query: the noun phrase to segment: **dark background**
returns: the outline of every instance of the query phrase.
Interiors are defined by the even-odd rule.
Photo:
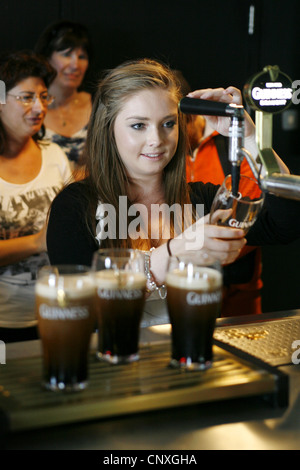
[[[30,0],[0,0],[0,39],[1,49],[14,49],[33,48],[38,36],[49,23],[61,18],[84,23],[89,28],[94,48],[94,55],[86,85],[92,91],[101,70],[112,67],[127,59],[146,57],[160,59],[183,72],[193,89],[233,85],[241,89],[249,77],[258,72],[266,65],[277,65],[294,80],[300,80],[300,2],[296,0],[122,0]],[[300,308],[299,266],[300,256],[300,241],[287,246],[268,247],[263,249],[263,310],[269,311]],[[274,117],[273,134],[273,146],[294,173],[300,173],[299,120],[299,106],[293,105],[288,110]],[[249,9],[251,5],[255,8],[254,32],[249,32]]]

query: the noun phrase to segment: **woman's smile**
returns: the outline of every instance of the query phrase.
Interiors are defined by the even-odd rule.
[[[151,159],[152,160],[158,160],[163,157],[164,154],[160,152],[161,153],[142,153],[141,156],[147,158]]]
[[[114,130],[114,134],[119,154],[128,174],[132,178],[137,178],[162,173],[165,167],[173,157],[177,148],[178,138],[178,115],[177,104],[170,94],[168,90],[154,88],[141,91],[129,97],[125,102],[115,121]]]

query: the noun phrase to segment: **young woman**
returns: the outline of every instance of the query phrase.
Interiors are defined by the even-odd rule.
[[[34,54],[25,52],[18,52],[0,57],[0,79],[6,84],[6,103],[0,105],[0,212],[1,216],[0,233],[0,339],[5,341],[29,338],[31,333],[35,333],[34,288],[37,270],[41,265],[49,263],[46,251],[46,217],[51,201],[71,176],[69,162],[62,150],[55,144],[43,144],[41,139],[43,135],[43,123],[49,103],[53,100],[47,88],[55,76],[55,72],[47,62]]]
[[[87,30],[83,25],[67,21],[60,21],[50,25],[41,35],[35,47],[36,52],[44,56],[57,72],[57,74],[48,91],[55,97],[55,101],[50,105],[45,121],[46,131],[46,137],[61,146],[75,169],[82,164],[82,152],[86,138],[87,128],[92,106],[91,94],[82,89],[83,81],[88,68],[91,51],[90,41]]]
[[[91,264],[93,253],[101,246],[127,246],[147,251],[150,258],[151,287],[154,291],[149,299],[156,298],[159,303],[147,302],[148,323],[167,321],[166,312],[159,297],[160,287],[164,281],[169,253],[176,255],[190,249],[208,249],[226,265],[234,261],[246,243],[243,230],[220,227],[208,224],[208,213],[218,187],[210,184],[196,183],[188,185],[185,178],[186,145],[185,118],[178,110],[178,102],[181,97],[179,84],[171,71],[165,66],[157,62],[145,59],[126,63],[108,72],[100,83],[96,94],[87,137],[87,176],[85,180],[71,185],[64,189],[54,201],[51,209],[48,227],[47,242],[50,259],[53,264],[66,263],[76,263]],[[270,241],[277,228],[276,210],[269,212],[267,218],[261,217],[256,229],[248,233],[248,241],[253,244]],[[166,211],[166,217],[162,220],[156,208],[163,205],[169,209],[175,205],[183,210],[178,213],[183,215],[185,206],[202,207],[204,217],[198,218],[194,210],[188,224],[184,218],[180,223]],[[221,89],[207,91],[209,99],[240,102],[241,98],[239,91],[231,87],[226,93]],[[252,153],[255,146],[255,131],[253,123],[248,115],[245,126],[246,146]],[[228,118],[211,118],[211,124],[220,132],[228,134]],[[277,239],[285,239],[285,227],[279,224]],[[198,91],[193,96],[202,96],[204,92]],[[192,232],[195,236],[190,244]]]

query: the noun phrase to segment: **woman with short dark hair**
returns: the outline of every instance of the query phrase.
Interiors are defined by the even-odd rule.
[[[17,52],[0,56],[0,79],[6,84],[6,102],[0,105],[0,284],[0,339],[7,341],[28,338],[35,333],[34,290],[37,268],[49,263],[46,245],[46,218],[51,201],[71,176],[70,165],[63,151],[56,144],[43,142],[43,124],[47,109],[53,99],[47,90],[55,76],[55,71],[45,60],[31,52]]]

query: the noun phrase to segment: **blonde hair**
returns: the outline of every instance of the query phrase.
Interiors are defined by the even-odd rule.
[[[114,124],[117,116],[128,97],[140,91],[151,88],[160,88],[169,91],[178,103],[181,97],[180,85],[175,75],[165,64],[149,59],[144,59],[126,62],[115,68],[106,72],[99,84],[95,97],[89,125],[85,151],[87,178],[85,182],[89,187],[89,219],[91,224],[95,213],[95,205],[99,202],[112,204],[116,209],[118,215],[119,196],[127,195],[128,178],[122,161],[119,155],[114,136]],[[178,203],[183,207],[184,203],[189,203],[189,192],[185,177],[186,153],[186,117],[179,112],[179,135],[177,148],[173,157],[164,170],[165,203],[170,204]],[[111,244],[123,245],[124,241],[114,240]],[[125,241],[127,246],[132,244],[130,240]]]

